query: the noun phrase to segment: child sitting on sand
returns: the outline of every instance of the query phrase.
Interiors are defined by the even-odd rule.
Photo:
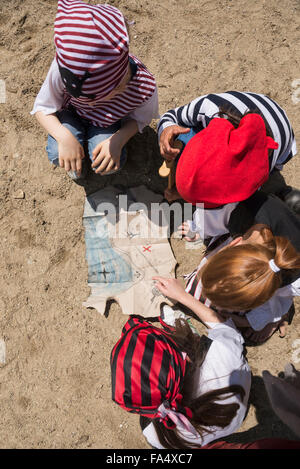
[[[160,449],[179,449],[198,448],[212,441],[231,434],[238,430],[245,417],[251,382],[251,373],[250,368],[243,354],[243,339],[231,320],[226,321],[216,313],[203,305],[199,304],[199,315],[209,328],[208,337],[196,335],[185,321],[177,320],[175,329],[170,333],[156,327],[142,318],[131,317],[123,329],[122,336],[112,351],[111,360],[112,399],[126,411],[140,415],[143,433],[151,446]]]
[[[177,191],[166,191],[166,198],[170,201],[180,197],[193,204],[204,204],[196,209],[194,216],[194,223],[181,227],[183,234],[191,231],[198,237],[211,238],[228,232],[227,226],[230,215],[239,202],[248,198],[268,180],[270,173],[269,186],[272,179],[276,187],[271,189],[295,211],[300,213],[300,192],[286,185],[279,170],[296,154],[296,145],[292,128],[284,110],[267,96],[249,92],[232,91],[224,93],[201,96],[187,105],[168,111],[161,117],[158,128],[161,154],[165,159],[173,159],[179,156],[179,151],[174,145],[174,140],[178,137],[185,145],[179,158],[176,170],[176,181]]]
[[[85,144],[95,173],[102,175],[115,173],[125,164],[126,156],[124,146],[132,136],[149,124],[153,118],[158,118],[158,95],[154,78],[144,65],[135,57],[129,53],[129,38],[124,17],[118,9],[110,5],[89,5],[79,0],[58,0],[58,9],[55,22],[55,36],[56,56],[52,63],[46,78],[36,98],[32,112],[49,134],[47,150],[49,160],[54,164],[63,167],[74,180],[83,175],[82,161],[85,156]]]
[[[285,336],[286,316],[293,302],[293,296],[300,296],[300,220],[281,200],[274,196],[258,192],[244,203],[249,211],[249,216],[253,215],[254,223],[243,235],[236,234],[234,238],[229,237],[218,245],[203,258],[198,267],[188,278],[185,292],[177,280],[171,279],[167,280],[159,278],[157,288],[165,295],[183,304],[197,314],[198,302],[202,303],[219,311],[225,318],[230,317],[241,331],[245,339],[254,344],[262,343],[279,328],[281,336]]]

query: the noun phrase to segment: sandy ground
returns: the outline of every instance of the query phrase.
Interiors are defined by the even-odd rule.
[[[85,194],[112,182],[128,185],[144,184],[161,192],[167,183],[156,174],[161,163],[155,133],[155,123],[129,143],[129,160],[122,174],[114,178],[91,179],[85,188],[69,180],[62,169],[52,169],[45,154],[46,135],[29,113],[54,55],[53,26],[56,10],[56,0],[2,0],[0,7],[0,79],[6,83],[6,103],[0,103],[0,202],[1,206],[0,223],[0,338],[6,343],[6,363],[0,366],[0,447],[6,448],[148,448],[138,427],[138,418],[117,407],[111,400],[109,356],[126,319],[117,304],[112,304],[107,318],[81,306],[89,294],[82,217]],[[299,106],[292,101],[292,81],[299,78],[299,55],[296,49],[299,26],[299,3],[292,0],[258,0],[248,1],[210,0],[165,0],[161,2],[142,0],[109,1],[136,23],[131,30],[131,51],[144,61],[155,76],[159,85],[160,112],[188,102],[198,95],[232,89],[267,93],[286,109],[299,142],[300,138]],[[296,313],[286,338],[281,339],[276,335],[263,346],[248,349],[248,357],[253,373],[253,387],[250,411],[239,433],[232,437],[232,441],[269,436],[293,437],[292,433],[275,416],[269,406],[261,379],[262,370],[267,369],[277,375],[287,362],[300,360],[295,341],[300,335],[300,320]],[[178,263],[178,274],[187,273],[199,263],[199,253],[183,249],[183,241],[171,241]],[[295,157],[284,170],[287,181],[299,188],[299,158]],[[22,190],[25,198],[16,198]]]

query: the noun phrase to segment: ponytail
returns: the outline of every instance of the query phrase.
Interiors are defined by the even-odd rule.
[[[278,288],[282,287],[284,277],[300,269],[300,253],[296,251],[288,239],[281,237],[274,236],[268,227],[264,226],[259,229],[264,244],[245,244],[228,247],[211,257],[199,273],[203,287],[203,294],[216,306],[233,311],[244,311],[256,308],[270,299]],[[247,232],[243,238],[247,239]]]
[[[205,393],[199,397],[189,402],[189,406],[193,413],[193,417],[191,422],[199,434],[202,439],[203,433],[212,433],[211,427],[215,427],[224,428],[228,426],[236,415],[240,406],[237,402],[224,404],[224,400],[237,394],[242,402],[245,395],[244,389],[239,385],[230,385],[230,386]],[[201,445],[186,441],[179,433],[176,429],[168,429],[157,419],[152,421],[160,443],[165,449],[180,449],[199,448]],[[222,404],[217,402],[222,400]]]
[[[280,269],[285,270],[295,270],[300,269],[300,253],[296,251],[288,239],[282,237],[278,237],[274,236],[275,248],[275,255],[274,260],[276,264]]]

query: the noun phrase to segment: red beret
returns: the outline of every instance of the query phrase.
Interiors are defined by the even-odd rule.
[[[176,173],[176,185],[179,193],[183,199],[193,204],[204,203],[204,208],[211,208],[230,203],[242,201],[250,197],[269,177],[269,167],[268,148],[277,149],[278,145],[271,137],[267,137],[265,125],[261,116],[257,114],[248,114],[242,118],[237,129],[225,118],[214,118],[205,129],[199,132],[186,144],[178,163]]]

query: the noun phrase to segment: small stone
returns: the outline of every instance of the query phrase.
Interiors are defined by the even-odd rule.
[[[25,193],[20,189],[21,190],[17,190],[13,195],[13,198],[16,199],[24,199],[25,197]]]
[[[86,443],[89,439],[89,435],[82,435],[79,439],[77,443],[77,444],[81,444]]]

